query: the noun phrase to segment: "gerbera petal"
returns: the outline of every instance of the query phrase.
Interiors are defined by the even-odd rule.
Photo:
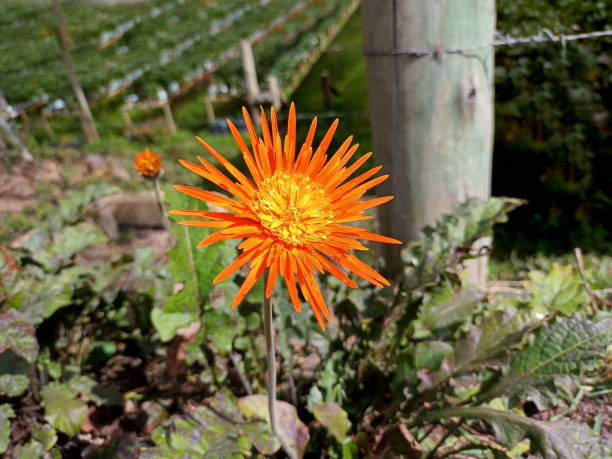
[[[292,102],[290,106],[288,119],[287,126],[287,134],[285,138],[285,153],[286,161],[285,165],[288,170],[292,170],[294,160],[295,156],[296,134],[296,115],[295,104]]]
[[[223,228],[227,227],[232,224],[231,222],[215,220],[210,221],[194,220],[185,220],[177,222],[179,224],[189,226],[199,227],[214,228]]]
[[[319,259],[322,264],[327,271],[341,281],[350,287],[354,288],[358,287],[356,283],[348,278],[345,273],[344,273],[331,262],[323,255],[319,255]]]
[[[232,307],[237,307],[242,301],[246,296],[251,289],[262,274],[265,269],[265,265],[264,261],[267,254],[263,253],[255,258],[252,263],[250,271],[245,280],[239,289],[232,303]]]
[[[354,256],[347,253],[338,262],[360,277],[378,286],[386,285],[386,286],[390,285],[389,281],[369,266]]]
[[[347,182],[336,188],[332,194],[332,199],[337,197],[342,196],[355,187],[362,183],[369,178],[374,175],[383,167],[378,166],[374,168]]]
[[[221,164],[246,188],[248,192],[254,192],[254,187],[251,181],[230,162],[219,153],[211,146],[205,141],[199,137],[196,136],[196,138],[220,164]],[[199,161],[201,159],[198,157]]]
[[[325,190],[332,190],[353,174],[356,170],[372,156],[372,153],[370,152],[361,157],[357,161],[347,168],[340,171],[334,176],[330,180],[325,186]]]
[[[386,196],[372,199],[365,201],[360,201],[352,204],[347,210],[352,213],[359,212],[363,211],[370,208],[375,207],[390,201],[395,197],[393,196]],[[343,213],[338,215],[341,217],[345,216],[343,211]]]
[[[267,285],[265,287],[265,294],[268,299],[271,296],[276,279],[279,273],[279,261],[277,258],[273,258],[270,267],[267,281]]]
[[[259,154],[258,149],[258,138],[250,116],[248,111],[246,107],[242,107],[242,114],[246,124],[247,130],[252,147],[254,155],[256,156]]]
[[[256,184],[260,184],[262,180],[261,175],[258,164],[255,161],[253,156],[244,142],[240,133],[233,123],[229,120],[226,120],[231,133],[238,147],[242,154],[246,164]]]
[[[218,242],[225,240],[241,238],[261,233],[261,228],[254,226],[238,226],[236,227],[230,227],[212,234],[208,236],[200,242],[197,246],[197,248],[202,248],[212,244]]]
[[[256,256],[258,252],[254,250],[249,251],[245,251],[238,256],[232,263],[225,268],[217,275],[213,281],[213,284],[216,284],[226,279]]]
[[[376,186],[381,183],[389,177],[388,175],[383,175],[369,181],[363,184],[342,196],[338,203],[335,205],[338,207],[342,207],[344,203],[354,201],[360,198],[366,193],[366,191]]]
[[[251,201],[247,194],[243,192],[241,188],[227,177],[224,174],[209,163],[199,157],[198,157],[205,167],[189,162],[190,161],[179,160],[181,165],[201,176],[225,190],[231,193],[241,201],[244,203]]]
[[[240,210],[243,206],[235,201],[217,194],[189,186],[178,185],[174,185],[174,188],[183,193],[201,200],[207,202],[211,203],[230,210]]]

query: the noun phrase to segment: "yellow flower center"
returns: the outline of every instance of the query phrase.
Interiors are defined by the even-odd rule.
[[[273,175],[265,180],[260,186],[255,200],[254,209],[263,227],[267,229],[270,233],[289,245],[304,245],[325,240],[329,232],[327,227],[334,217],[328,195],[317,183],[307,176],[296,174],[288,174],[282,171],[276,171]]]

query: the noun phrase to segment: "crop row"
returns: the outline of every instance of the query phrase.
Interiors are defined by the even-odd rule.
[[[180,78],[237,42],[264,27],[266,22],[290,9],[291,5],[281,0],[259,0],[247,2],[243,0],[222,0],[211,2],[202,7],[202,2],[182,0],[173,8],[166,8],[154,17],[149,13],[146,20],[119,23],[114,29],[105,24],[102,31],[89,34],[99,42],[97,47],[85,46],[87,42],[74,40],[76,44],[72,52],[82,84],[89,99],[94,99],[109,96],[136,83],[134,90],[141,95],[146,95],[173,82],[180,82]],[[46,95],[50,99],[60,98],[70,100],[70,92],[63,65],[58,56],[40,51],[41,56],[29,49],[30,58],[20,55],[19,49],[15,48],[14,52],[3,53],[0,62],[4,90],[10,103],[22,102]],[[39,43],[39,51],[47,48],[46,39]],[[57,53],[57,43],[51,42],[53,52]]]

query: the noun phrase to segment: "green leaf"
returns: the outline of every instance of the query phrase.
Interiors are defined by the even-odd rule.
[[[423,370],[434,371],[439,369],[445,357],[452,353],[453,349],[451,345],[442,341],[427,341],[418,343],[417,344],[414,353],[414,363],[417,370]]]
[[[45,457],[45,451],[44,447],[41,443],[33,439],[22,445],[16,445],[14,452],[14,457],[21,458],[41,458]]]
[[[204,400],[203,405],[191,405],[186,416],[173,416],[165,427],[158,428],[153,432],[152,439],[158,445],[154,448],[146,449],[140,457],[171,457],[240,458],[250,452],[253,445],[263,454],[273,454],[281,447],[264,421],[246,422],[236,404],[236,399],[228,392],[223,392]]]
[[[98,382],[86,375],[77,374],[64,383],[66,385],[83,399],[94,403],[97,405],[119,406],[123,404],[123,396],[115,386],[102,386],[98,385]]]
[[[421,420],[432,422],[443,418],[458,417],[470,419],[477,418],[492,424],[497,440],[508,448],[513,448],[522,438],[530,438],[533,452],[542,454],[545,459],[576,459],[609,457],[604,451],[607,447],[597,440],[588,427],[579,424],[557,423],[540,421],[525,417],[512,412],[502,411],[484,407],[455,407],[426,413]],[[611,446],[607,445],[608,454]]]
[[[465,337],[455,342],[452,351],[444,359],[438,369],[427,377],[423,375],[419,391],[429,390],[456,375],[475,370],[487,363],[499,363],[506,360],[512,346],[519,343],[528,328],[528,321],[525,315],[514,312],[496,312],[489,315],[473,326]]]
[[[14,365],[7,366],[11,369],[11,373],[5,373],[5,368],[7,367],[6,362],[1,356],[0,359],[0,394],[10,397],[17,397],[23,394],[30,386],[30,377],[25,373],[20,374],[19,371],[24,371],[22,366]],[[27,368],[25,370],[27,373]]]
[[[73,226],[67,226],[54,235],[52,244],[43,250],[40,250],[33,253],[33,258],[50,270],[56,270],[66,263],[75,255],[87,247],[91,245],[108,242],[108,238],[100,228],[92,223],[88,222],[84,222]]]
[[[172,216],[172,230],[177,242],[175,246],[168,253],[170,260],[169,266],[174,282],[183,286],[180,291],[166,299],[163,305],[163,312],[169,314],[181,313],[190,315],[191,319],[190,323],[199,320],[202,306],[207,300],[214,287],[212,281],[222,269],[232,261],[236,254],[234,241],[224,241],[205,248],[197,249],[198,243],[207,236],[213,233],[213,229],[190,227],[176,224],[177,221],[185,220],[185,217]],[[169,209],[182,209],[207,210],[205,203],[199,200],[191,198],[175,190],[168,190],[165,194],[165,199]],[[164,327],[163,333],[164,337],[168,339],[172,338],[179,327],[165,327],[160,321],[154,323],[156,327],[160,326]],[[178,320],[178,316],[174,316],[174,320]],[[231,282],[231,279],[224,282]],[[158,328],[161,334],[162,330]]]
[[[33,439],[34,439],[40,443],[45,451],[49,451],[57,442],[57,436],[56,432],[54,428],[48,424],[39,424],[35,422],[30,425]]]
[[[524,201],[508,198],[491,198],[486,201],[471,200],[459,206],[453,214],[441,216],[433,227],[429,225],[423,229],[418,241],[411,244],[402,253],[405,269],[405,287],[410,290],[436,281],[442,272],[447,271],[455,272],[461,261],[474,256],[469,254],[469,248],[479,239],[491,235],[492,229],[495,224],[507,221],[507,213],[519,206],[524,205]]]
[[[528,272],[531,282],[528,283],[528,289],[532,292],[533,298],[531,302],[535,309],[545,313],[550,312],[559,311],[568,315],[578,311],[581,305],[587,304],[588,300],[580,276],[574,272],[573,266],[569,265],[563,267],[555,262],[551,271],[547,274],[537,271]]]
[[[277,433],[283,444],[294,452],[299,457],[303,457],[309,437],[308,427],[299,420],[296,408],[292,405],[286,402],[280,401],[276,401],[275,406],[276,406],[277,422],[279,431]],[[247,418],[254,418],[269,421],[268,402],[267,396],[263,395],[251,395],[238,399],[238,406]]]
[[[544,324],[538,331],[534,339],[512,359],[508,372],[489,390],[478,399],[482,401],[490,400],[500,395],[512,395],[520,391],[524,392],[530,388],[536,389],[543,384],[552,383],[557,378],[575,377],[580,375],[585,363],[592,359],[598,354],[604,354],[612,336],[612,317],[602,314],[593,318],[589,318],[579,315],[566,318],[558,317],[551,323]]]
[[[452,288],[448,286],[441,286],[436,288],[426,295],[415,325],[415,338],[425,338],[433,335],[438,336],[445,336],[467,320],[475,313],[475,309],[478,302],[482,300],[482,294],[467,289],[456,291]]]
[[[74,436],[79,433],[81,427],[86,419],[88,411],[87,404],[84,402],[76,399],[76,393],[66,385],[53,382],[43,388],[41,392],[43,405],[45,409],[45,418],[53,427],[69,436]]]
[[[159,308],[155,308],[151,310],[151,320],[156,329],[159,333],[162,341],[166,342],[172,339],[178,330],[185,327],[198,320],[197,317],[186,311],[184,312],[173,312],[169,313]]]
[[[0,312],[0,394],[12,397],[20,396],[26,391],[30,384],[29,372],[30,368],[37,358],[39,349],[35,334],[35,330],[26,317],[15,309],[10,309]]]
[[[25,316],[35,326],[52,315],[57,310],[72,303],[74,291],[86,270],[78,266],[73,266],[63,269],[57,275],[44,272],[38,267],[29,266],[20,273],[20,277],[12,286],[11,292],[12,298],[11,305]]]
[[[0,312],[0,354],[10,349],[16,354],[22,357],[29,363],[33,363],[37,359],[39,349],[35,334],[35,329],[25,316],[14,309],[10,309]]]
[[[207,339],[212,343],[219,354],[224,355],[231,351],[234,337],[242,333],[247,328],[247,321],[239,313],[237,309],[233,308],[222,310],[212,310],[204,312],[202,317],[204,324]]]
[[[8,447],[9,442],[10,438],[11,428],[11,419],[15,417],[15,414],[11,406],[7,404],[0,404],[0,454],[5,452]]]
[[[331,402],[322,402],[314,405],[311,410],[316,419],[320,422],[339,443],[343,443],[346,438],[348,432],[351,428],[351,424],[346,413],[339,404]]]

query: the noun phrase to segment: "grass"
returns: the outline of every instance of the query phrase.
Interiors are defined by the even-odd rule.
[[[330,118],[340,117],[340,124],[335,139],[339,145],[348,135],[354,135],[356,141],[360,143],[360,151],[365,152],[372,150],[372,139],[368,112],[366,68],[363,53],[363,34],[360,10],[349,21],[330,46],[311,70],[292,97],[297,107],[299,113],[324,114],[318,118],[324,118],[326,113],[331,114]],[[323,97],[321,78],[322,71],[329,73],[334,86],[339,94],[333,98],[329,107],[325,107]],[[331,124],[332,119],[324,119],[323,125]],[[302,126],[304,136],[307,126]]]

